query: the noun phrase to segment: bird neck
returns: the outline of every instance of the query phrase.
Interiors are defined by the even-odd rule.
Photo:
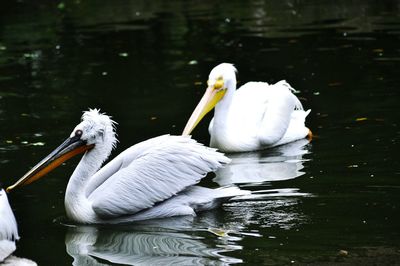
[[[213,131],[216,133],[216,131],[223,131],[227,129],[227,122],[229,121],[228,117],[230,112],[230,110],[236,89],[236,81],[230,81],[227,85],[227,91],[226,93],[219,103],[215,106],[214,121]]]
[[[86,189],[89,178],[95,174],[100,168],[104,160],[108,157],[108,153],[102,153],[100,147],[96,146],[93,149],[85,153],[71,176],[67,186],[65,198],[65,206],[66,212],[68,217],[73,220],[78,222],[85,223],[92,221],[95,218],[95,214],[87,197],[86,193]]]

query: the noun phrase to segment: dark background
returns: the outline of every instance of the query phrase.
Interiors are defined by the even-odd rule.
[[[11,184],[70,134],[84,110],[97,107],[118,121],[117,131],[120,142],[113,156],[137,142],[162,134],[180,134],[188,118],[204,91],[208,73],[216,65],[222,62],[234,63],[239,71],[238,84],[259,80],[274,83],[284,78],[296,89],[305,109],[313,109],[306,122],[316,136],[312,142],[301,149],[305,155],[292,157],[274,149],[256,155],[270,163],[277,158],[285,167],[294,162],[303,169],[288,179],[240,185],[260,193],[260,197],[227,204],[212,213],[212,222],[203,223],[210,214],[201,215],[184,228],[160,226],[151,227],[143,226],[100,228],[104,238],[114,234],[128,232],[136,236],[160,231],[157,237],[174,232],[171,242],[189,238],[199,244],[192,254],[178,248],[161,254],[138,252],[131,263],[138,264],[167,256],[173,262],[185,264],[198,262],[220,264],[240,262],[251,264],[328,263],[338,264],[365,259],[361,264],[376,263],[395,264],[399,256],[399,234],[400,166],[397,153],[399,146],[399,129],[400,1],[115,1],[9,1],[1,4],[0,13],[0,180],[5,185]],[[76,165],[75,159],[39,182],[9,195],[19,226],[21,237],[16,255],[37,261],[39,265],[67,265],[73,262],[66,250],[69,229],[65,224],[63,198],[67,180]],[[194,138],[207,144],[209,115],[194,132]],[[219,237],[207,231],[211,227],[231,229],[233,237]],[[207,187],[217,186],[211,176],[203,182]],[[349,251],[348,256],[336,256],[341,249]],[[101,240],[91,247],[101,251]],[[290,188],[296,193],[282,193]],[[86,260],[79,265],[92,265]],[[270,195],[276,189],[279,195]],[[111,263],[106,258],[101,263]]]

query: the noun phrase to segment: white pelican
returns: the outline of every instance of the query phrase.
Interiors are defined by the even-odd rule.
[[[232,64],[222,63],[214,68],[209,75],[207,90],[192,114],[185,127],[182,135],[189,135],[205,115],[215,107],[214,117],[209,126],[209,132],[211,136],[210,146],[225,152],[242,152],[259,150],[291,142],[311,135],[311,131],[304,125],[305,119],[311,110],[304,111],[299,99],[292,93],[294,89],[285,81],[280,81],[272,85],[265,82],[248,82],[236,91],[236,69]]]
[[[13,256],[12,254],[16,249],[16,242],[19,238],[16,220],[14,215],[9,204],[7,196],[5,191],[0,186],[0,265],[14,265],[18,266],[26,265],[24,266],[33,265],[37,265],[36,263],[30,260]]]
[[[2,188],[0,191],[0,262],[3,262],[5,258],[6,258],[15,251],[16,248],[15,241],[19,239],[16,220],[9,204],[5,191]]]
[[[20,185],[28,184],[40,178],[73,156],[85,152],[68,183],[65,196],[66,215],[72,220],[79,223],[118,223],[182,215],[194,215],[196,211],[207,210],[217,206],[221,200],[246,193],[235,187],[212,189],[195,186],[208,172],[216,170],[229,161],[227,157],[213,149],[205,147],[188,137],[166,135],[150,139],[130,147],[100,169],[101,165],[107,159],[116,143],[114,124],[110,117],[95,110],[85,111],[80,122],[72,132],[69,138],[28,172],[12,186],[8,187],[8,191]]]

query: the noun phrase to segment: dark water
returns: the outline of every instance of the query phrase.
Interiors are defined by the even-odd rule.
[[[82,111],[90,107],[100,108],[118,121],[119,145],[114,155],[137,142],[165,133],[180,134],[186,121],[205,88],[205,82],[212,67],[221,62],[232,62],[239,69],[239,83],[255,80],[274,82],[285,79],[296,89],[306,109],[312,109],[307,123],[316,136],[311,143],[301,142],[257,153],[236,155],[231,166],[206,179],[203,184],[213,188],[219,184],[239,183],[241,187],[256,192],[250,197],[225,204],[222,208],[193,217],[185,217],[117,227],[77,227],[65,225],[63,198],[67,181],[78,160],[71,161],[41,181],[12,193],[10,199],[18,221],[21,237],[16,255],[34,260],[41,265],[85,265],[108,264],[163,265],[224,264],[235,263],[277,265],[297,264],[334,265],[400,264],[400,164],[398,159],[399,131],[400,1],[87,1],[72,1],[10,1],[0,6],[0,177],[3,184],[11,184],[63,140],[78,122]],[[208,143],[207,118],[194,132],[194,137],[201,142]],[[347,250],[348,256],[338,256],[339,250]]]

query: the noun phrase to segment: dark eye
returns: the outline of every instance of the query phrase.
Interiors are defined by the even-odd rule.
[[[80,137],[81,137],[83,133],[81,129],[80,131],[79,129],[75,131],[75,136]]]

